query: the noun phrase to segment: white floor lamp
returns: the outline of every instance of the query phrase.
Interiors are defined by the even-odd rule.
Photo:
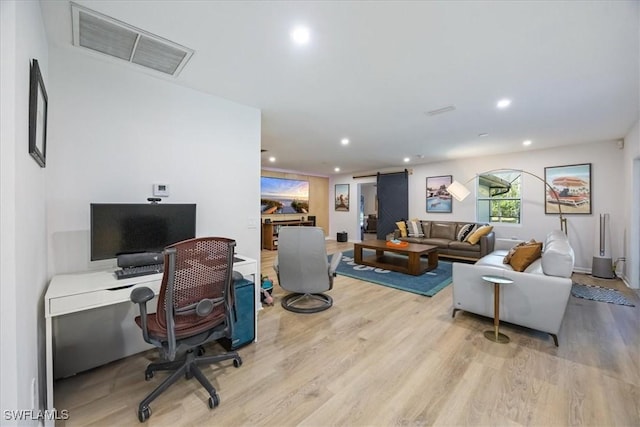
[[[549,190],[549,192],[556,200],[558,206],[560,222],[560,229],[566,234],[568,234],[567,225],[567,221],[564,217],[562,211],[561,203],[557,193],[549,184],[549,183],[542,178],[530,172],[520,169],[502,168],[498,169],[495,169],[480,173],[469,179],[463,184],[455,180],[447,187],[447,191],[458,201],[463,201],[471,193],[465,185],[474,180],[479,176],[493,173],[504,172],[516,172],[529,175],[543,182]]]

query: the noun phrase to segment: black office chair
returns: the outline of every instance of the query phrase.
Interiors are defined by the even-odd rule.
[[[204,352],[203,344],[225,337],[231,339],[233,335],[232,309],[233,305],[232,284],[233,255],[235,240],[215,237],[186,240],[167,247],[164,252],[164,273],[155,314],[147,314],[146,303],[155,297],[153,291],[147,287],[135,288],[130,295],[131,301],[140,305],[140,315],[134,320],[142,329],[144,340],[159,348],[162,360],[148,365],[145,371],[145,380],[151,379],[155,371],[166,370],[175,371],[160,384],[139,404],[138,413],[139,422],[143,422],[151,416],[150,403],[183,375],[188,378],[195,377],[209,393],[208,403],[210,408],[218,406],[220,399],[215,389],[203,374],[198,365],[206,365],[232,359],[235,367],[241,367],[242,361],[237,352],[233,351],[213,356],[201,357]]]

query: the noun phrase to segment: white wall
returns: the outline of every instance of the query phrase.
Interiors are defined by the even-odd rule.
[[[260,111],[177,85],[132,69],[126,65],[104,61],[70,47],[51,49],[51,126],[47,190],[48,228],[50,254],[49,269],[51,275],[94,268],[97,264],[89,262],[89,203],[147,203],[154,183],[169,184],[171,195],[160,203],[197,203],[197,236],[226,236],[237,240],[237,252],[260,260],[260,228],[249,228],[249,221],[259,226],[260,126]]]
[[[624,279],[629,286],[633,288],[640,288],[640,197],[637,196],[640,194],[640,121],[637,121],[624,139],[624,194],[630,197],[622,197],[625,210],[625,225],[624,236],[625,246],[623,256],[627,257],[622,272]]]
[[[624,209],[620,198],[631,197],[612,190],[611,186],[623,181],[623,154],[615,141],[596,143],[582,144],[546,150],[535,150],[524,153],[490,156],[411,166],[413,172],[409,177],[409,218],[469,221],[475,220],[475,204],[472,196],[462,202],[454,201],[452,214],[427,214],[425,196],[426,178],[430,176],[453,175],[453,179],[463,182],[481,172],[498,168],[517,168],[544,177],[544,168],[571,164],[592,163],[592,215],[567,215],[569,237],[576,254],[576,271],[591,272],[597,216],[601,213],[611,213],[612,234],[611,235],[613,259],[623,255]],[[498,237],[543,240],[549,230],[559,228],[558,215],[544,215],[544,186],[542,182],[525,174],[523,184],[522,225],[496,225],[495,230]],[[340,230],[347,230],[352,241],[358,238],[356,212],[331,212],[331,235]],[[330,188],[335,184],[375,182],[375,178],[353,179],[350,174],[332,177]],[[474,184],[468,183],[471,190]]]
[[[38,60],[46,87],[51,81],[48,76],[48,47],[39,2],[31,1],[1,1],[0,8],[1,65],[0,69],[1,95],[0,202],[0,302],[2,343],[1,347],[0,409],[37,409],[41,407],[41,397],[32,402],[32,381],[36,381],[36,390],[44,386],[43,296],[47,282],[47,266],[45,200],[45,183],[48,170],[40,168],[28,153],[29,68],[32,57]],[[20,425],[37,424],[36,422],[21,422]]]

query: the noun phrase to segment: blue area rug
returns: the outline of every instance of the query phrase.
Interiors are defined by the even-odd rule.
[[[635,307],[635,305],[626,299],[624,295],[617,290],[593,285],[586,285],[573,283],[572,286],[571,294],[575,297],[596,301],[620,305]]]
[[[431,297],[444,288],[452,282],[452,263],[444,261],[439,261],[436,269],[425,273],[419,276],[414,276],[367,266],[355,264],[353,257],[353,250],[348,251],[344,251],[342,259],[337,269],[337,274],[358,279],[401,290],[417,294]]]

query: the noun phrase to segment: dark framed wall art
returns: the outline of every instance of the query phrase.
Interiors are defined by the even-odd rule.
[[[555,214],[559,213],[558,204],[561,204],[562,214],[592,214],[591,177],[591,163],[585,164],[580,164],[549,167],[545,167],[545,172],[544,179],[553,189],[545,188],[545,214]]]
[[[349,184],[335,184],[335,211],[349,211]]]
[[[452,213],[452,197],[447,190],[447,188],[452,182],[452,175],[428,177],[426,179],[426,213]]]
[[[30,70],[30,86],[29,109],[29,153],[41,167],[45,168],[46,162],[47,122],[48,103],[48,99],[44,83],[39,66],[38,61],[33,58]]]

